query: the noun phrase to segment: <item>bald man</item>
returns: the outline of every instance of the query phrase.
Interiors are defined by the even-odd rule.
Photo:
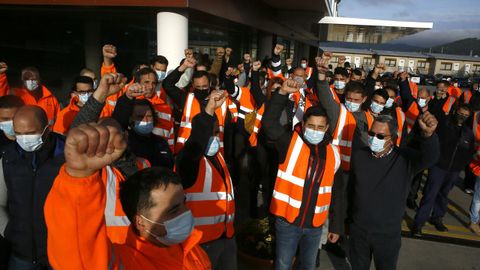
[[[5,237],[11,246],[12,252],[9,259],[9,269],[49,269],[46,246],[47,233],[43,210],[46,197],[60,168],[64,161],[63,150],[63,142],[56,137],[49,129],[47,115],[42,108],[32,105],[26,105],[17,111],[13,119],[13,125],[16,136],[16,142],[6,146],[1,152],[2,172],[0,172],[0,234]]]

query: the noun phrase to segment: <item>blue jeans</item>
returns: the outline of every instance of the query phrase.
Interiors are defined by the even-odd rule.
[[[479,175],[476,179],[474,193],[472,200],[470,211],[470,217],[471,223],[479,223],[480,219],[479,213],[480,211],[480,177]]]
[[[35,264],[29,261],[24,260],[12,254],[10,257],[8,267],[9,270],[42,270],[53,269],[48,265],[47,265],[39,263]]]
[[[322,232],[322,227],[318,228],[301,228],[291,224],[284,220],[277,217],[275,222],[276,236],[276,247],[275,270],[286,270],[291,269],[293,259],[296,253],[298,246],[299,250],[299,255],[297,259],[299,259],[299,270],[310,270],[315,268],[315,262]]]

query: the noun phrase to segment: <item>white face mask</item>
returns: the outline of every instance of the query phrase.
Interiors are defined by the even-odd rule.
[[[160,71],[156,70],[157,78],[158,76],[158,81],[163,81],[166,77],[166,72],[164,71]]]
[[[377,114],[381,112],[382,110],[383,112],[384,105],[382,105],[374,101],[372,101],[370,106],[370,110],[371,109],[373,113]]]
[[[39,149],[40,149],[44,142],[42,138],[42,137],[48,127],[47,125],[41,134],[23,135],[16,135],[16,141],[21,148],[27,152],[33,152]]]
[[[384,149],[385,141],[386,143],[385,139],[382,140],[377,138],[376,136],[369,136],[368,142],[369,148],[370,148],[372,152],[377,153],[382,152]]]
[[[37,80],[25,80],[24,85],[25,83],[25,87],[30,91],[33,91],[37,89],[39,86],[39,85]]]
[[[153,122],[141,121],[135,121],[134,126],[134,128],[133,126],[135,132],[141,135],[146,135],[150,134],[153,130],[154,129],[154,125]]]
[[[79,101],[80,103],[85,104],[86,104],[86,103],[91,95],[93,94],[91,93],[83,93],[78,95]]]
[[[13,120],[9,120],[9,121],[0,122],[0,129],[6,134],[4,135],[11,136],[15,136],[15,134],[13,126]]]
[[[394,100],[395,99],[389,98],[386,102],[385,107],[387,108],[391,108],[393,106]]]
[[[346,84],[346,82],[337,80],[334,81],[334,86],[336,89],[343,90],[345,88]]]
[[[211,136],[207,145],[207,149],[205,155],[208,156],[214,156],[219,152],[220,148],[220,138],[217,136]]]
[[[301,67],[304,69],[308,68],[307,67],[307,64],[305,63],[301,63]]]
[[[357,112],[360,108],[361,104],[359,103],[355,103],[350,101],[346,101],[345,104],[346,109],[351,112]]]
[[[382,86],[378,85],[375,85],[374,88],[376,90],[382,89]]]
[[[320,143],[323,140],[325,133],[324,131],[316,130],[309,128],[305,128],[304,134],[304,138],[310,143],[314,145],[316,145]]]
[[[187,210],[187,211],[176,217],[172,219],[168,220],[163,223],[159,223],[151,220],[141,215],[140,216],[151,223],[159,225],[164,226],[167,233],[165,236],[159,236],[153,233],[148,230],[145,231],[151,235],[157,240],[165,245],[170,246],[184,242],[191,234],[193,230],[194,226],[194,219],[191,210]]]
[[[419,98],[418,101],[418,105],[422,108],[426,106],[427,104],[427,100],[425,99]]]

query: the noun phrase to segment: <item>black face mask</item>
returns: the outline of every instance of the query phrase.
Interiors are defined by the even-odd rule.
[[[456,114],[454,118],[455,123],[458,125],[463,125],[467,120],[469,118],[462,115]]]
[[[194,95],[197,99],[201,101],[205,100],[208,96],[209,94],[209,90],[198,89],[194,89]]]

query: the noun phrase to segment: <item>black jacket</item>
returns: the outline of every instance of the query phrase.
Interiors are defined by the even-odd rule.
[[[464,169],[469,164],[473,157],[475,150],[475,139],[471,128],[466,124],[459,126],[453,123],[453,116],[456,114],[453,114],[438,125],[437,132],[440,142],[440,151],[441,153],[440,158],[436,166],[449,171],[459,171]]]
[[[48,263],[47,254],[47,231],[43,209],[46,198],[61,167],[64,162],[63,147],[63,143],[52,134],[42,147],[37,151],[30,153],[26,152],[15,143],[9,145],[3,149],[2,153],[3,165],[3,172],[7,188],[9,221],[5,230],[5,238],[10,242],[13,254],[25,260],[44,264]]]

